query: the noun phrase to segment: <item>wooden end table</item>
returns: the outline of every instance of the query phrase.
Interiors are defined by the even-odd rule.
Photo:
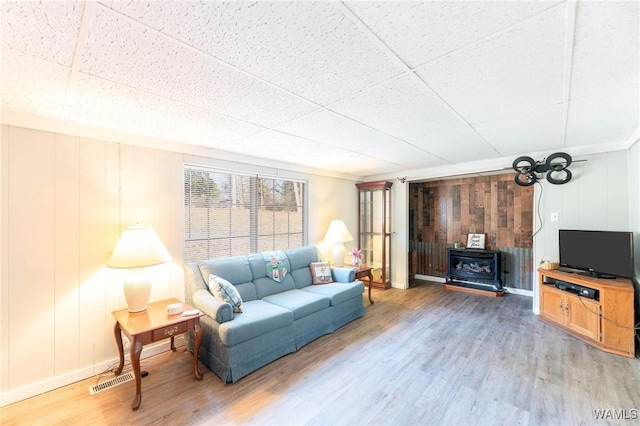
[[[127,336],[131,343],[130,350],[131,362],[136,384],[136,394],[131,406],[132,410],[137,410],[141,403],[141,381],[140,358],[143,345],[169,338],[171,339],[171,349],[175,352],[174,336],[188,332],[195,332],[195,344],[193,356],[193,371],[196,379],[201,380],[203,376],[198,367],[198,356],[203,334],[199,321],[200,317],[205,315],[201,312],[195,316],[171,315],[167,314],[167,305],[174,303],[183,303],[174,298],[148,304],[148,310],[140,312],[130,312],[126,309],[112,312],[116,320],[114,331],[115,338],[119,353],[119,365],[115,372],[116,376],[120,374],[124,366],[124,352],[121,331]],[[184,303],[184,311],[195,309]]]
[[[374,302],[371,295],[371,291],[373,282],[373,276],[372,272],[373,268],[368,266],[360,265],[355,274],[355,279],[359,279],[367,277],[369,282],[368,289],[368,297],[371,304],[375,303]]]

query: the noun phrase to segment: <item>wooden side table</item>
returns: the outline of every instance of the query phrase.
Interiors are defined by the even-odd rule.
[[[116,376],[120,374],[124,366],[124,353],[121,332],[125,334],[131,342],[130,353],[132,367],[136,383],[136,394],[131,406],[133,410],[137,410],[141,403],[141,382],[140,355],[142,351],[143,345],[169,338],[171,339],[171,349],[175,352],[174,336],[188,332],[195,332],[195,343],[193,357],[193,371],[196,379],[201,380],[203,376],[198,367],[198,356],[203,334],[198,319],[205,314],[201,312],[195,316],[171,315],[167,314],[167,306],[172,303],[183,303],[174,298],[148,304],[148,310],[140,312],[130,312],[126,309],[112,312],[116,320],[114,334],[120,357],[119,365],[115,372]],[[187,304],[183,304],[185,310],[195,309]]]
[[[374,302],[371,295],[371,291],[373,284],[373,276],[372,272],[373,268],[368,266],[360,265],[355,274],[355,279],[357,280],[362,278],[367,277],[369,282],[368,289],[368,297],[371,304],[375,303]]]

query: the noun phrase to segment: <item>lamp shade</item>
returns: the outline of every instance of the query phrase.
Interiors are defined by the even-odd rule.
[[[350,241],[353,241],[353,237],[346,226],[343,220],[336,219],[331,222],[325,237],[325,241],[329,243],[342,243]]]
[[[172,259],[169,253],[152,227],[141,226],[132,226],[124,229],[107,265],[109,268],[137,268],[157,265],[168,261]]]
[[[111,268],[129,269],[127,278],[123,282],[123,289],[129,312],[140,312],[146,310],[151,291],[151,284],[147,272],[144,268],[160,264],[171,260],[171,256],[152,227],[136,226],[124,229],[107,265]]]
[[[334,266],[342,266],[344,263],[344,259],[346,252],[346,250],[343,243],[354,240],[352,236],[345,224],[342,220],[336,219],[331,222],[325,237],[325,242],[333,244],[332,252],[333,262]]]

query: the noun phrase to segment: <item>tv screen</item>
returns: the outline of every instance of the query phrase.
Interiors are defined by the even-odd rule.
[[[559,230],[559,261],[561,266],[585,271],[587,275],[604,278],[621,277],[631,278],[633,273],[633,237],[631,232],[601,231],[571,230]]]

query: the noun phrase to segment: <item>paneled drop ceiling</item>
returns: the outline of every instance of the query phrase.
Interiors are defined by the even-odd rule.
[[[288,2],[102,1],[2,1],[2,105],[4,114],[37,116],[254,156],[281,164],[288,163],[360,177],[512,157],[525,154],[627,143],[640,127],[640,1],[577,1]]]

